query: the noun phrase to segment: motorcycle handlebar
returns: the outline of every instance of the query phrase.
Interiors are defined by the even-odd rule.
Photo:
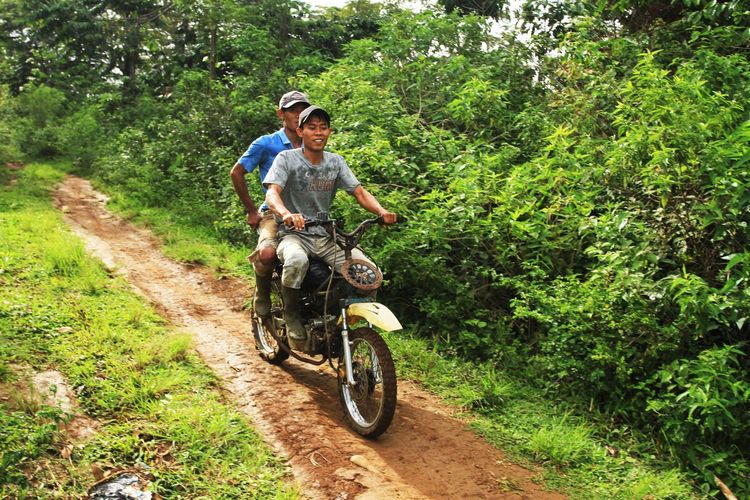
[[[309,218],[305,218],[305,227],[336,225],[340,230],[342,226],[342,219],[331,219]],[[384,224],[384,220],[383,216],[370,219],[366,219],[360,223],[356,229],[351,233],[354,233],[362,227],[365,227],[374,224]],[[399,217],[393,224],[401,223],[406,221],[401,217]],[[345,234],[342,230],[338,232]]]
[[[352,232],[346,232],[341,230],[342,226],[341,220],[334,219],[330,219],[327,213],[320,213],[316,218],[305,218],[305,228],[317,226],[324,226],[332,234],[335,227],[336,235],[344,237],[345,244],[338,243],[343,248],[354,248],[358,243],[367,228],[374,224],[383,224],[383,218],[382,216],[362,221]],[[404,222],[399,217],[395,223]]]

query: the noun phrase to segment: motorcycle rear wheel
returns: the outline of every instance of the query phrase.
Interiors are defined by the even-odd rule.
[[[379,334],[370,328],[365,327],[350,331],[349,337],[351,345],[354,385],[349,387],[343,370],[344,364],[343,355],[339,358],[340,367],[338,381],[340,399],[348,422],[357,433],[368,438],[375,438],[387,430],[392,420],[395,411],[397,395],[397,387],[395,369],[391,354],[385,342]]]
[[[275,280],[272,284],[270,295],[271,301],[271,314],[265,318],[260,318],[253,315],[253,330],[256,347],[262,359],[274,365],[279,365],[289,357],[289,353],[282,348],[271,333],[272,330],[281,341],[286,343],[286,331],[283,316],[284,307],[280,289],[278,284]]]

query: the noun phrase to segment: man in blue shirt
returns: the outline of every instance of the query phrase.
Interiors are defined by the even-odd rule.
[[[270,299],[271,277],[276,256],[277,238],[277,224],[264,201],[258,210],[250,197],[245,178],[246,174],[258,169],[261,184],[278,153],[282,151],[301,147],[301,139],[297,134],[299,114],[310,105],[306,95],[298,91],[291,91],[281,97],[277,113],[283,124],[282,128],[273,134],[265,135],[256,139],[234,165],[230,174],[234,188],[245,207],[248,224],[258,232],[258,242],[255,250],[249,257],[256,276],[256,286],[253,307],[256,315],[263,317],[270,313]]]

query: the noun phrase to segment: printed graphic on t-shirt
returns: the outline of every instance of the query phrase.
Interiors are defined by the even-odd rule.
[[[318,166],[314,168],[304,167],[304,170],[292,172],[290,177],[297,177],[297,189],[302,192],[328,193],[332,195],[336,189],[336,183],[339,173],[339,169],[328,161],[327,164]]]
[[[328,192],[333,191],[335,184],[335,179],[318,178],[318,176],[310,176],[307,189],[309,191],[319,191]]]

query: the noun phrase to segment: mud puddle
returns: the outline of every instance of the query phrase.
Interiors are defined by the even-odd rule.
[[[235,280],[214,278],[207,270],[175,263],[162,255],[159,242],[153,235],[114,216],[105,209],[106,197],[94,191],[88,181],[69,176],[55,193],[56,206],[63,211],[66,221],[85,242],[88,249],[111,269],[124,274],[130,283],[151,301],[170,322],[194,335],[196,352],[222,379],[223,386],[241,410],[251,417],[257,429],[274,449],[288,459],[297,482],[308,497],[325,499],[516,498],[565,498],[559,494],[545,491],[532,481],[535,472],[506,461],[503,454],[467,430],[465,424],[450,416],[450,410],[414,384],[399,380],[399,400],[393,423],[387,432],[376,441],[363,439],[348,429],[338,399],[335,376],[329,368],[312,367],[290,360],[280,367],[271,366],[258,357],[250,334],[249,314],[240,308],[251,292],[247,286]]]

